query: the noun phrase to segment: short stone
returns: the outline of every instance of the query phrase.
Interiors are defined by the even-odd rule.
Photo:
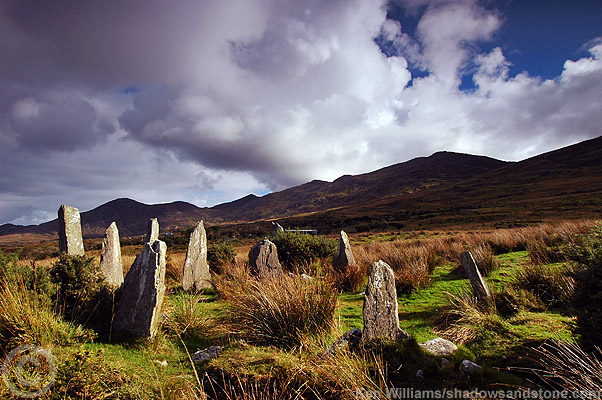
[[[452,342],[448,340],[441,338],[436,338],[420,344],[421,348],[430,353],[437,356],[450,356],[458,350],[457,346]]]
[[[346,271],[348,267],[356,265],[349,241],[348,236],[343,230],[341,230],[338,243],[337,251],[333,258],[333,270],[340,273]]]
[[[260,277],[283,273],[282,272],[282,267],[279,261],[276,245],[272,242],[266,239],[261,241],[252,247],[249,253],[249,263],[252,273]]]
[[[394,273],[390,266],[381,260],[371,265],[368,270],[368,283],[366,288],[363,309],[364,330],[363,331],[363,341],[366,342],[382,337],[395,341],[403,341],[410,336],[399,327],[398,305]]]
[[[154,243],[157,239],[158,241],[159,233],[159,225],[158,220],[157,218],[153,218],[149,220],[149,221],[147,229],[147,233],[145,241],[145,243]]]

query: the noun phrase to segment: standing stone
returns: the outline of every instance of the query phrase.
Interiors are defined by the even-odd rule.
[[[271,222],[272,229],[271,230],[271,238],[274,239],[278,237],[281,233],[284,233],[284,229],[279,223],[275,222]]]
[[[347,234],[341,229],[338,245],[337,251],[333,259],[333,269],[338,272],[342,272],[346,271],[349,266],[353,266],[356,264],[354,257],[352,253],[351,248]]]
[[[63,204],[60,207],[58,211],[59,229],[59,253],[66,253],[69,255],[85,255],[82,235],[80,215],[79,210],[76,208],[70,207]]]
[[[207,241],[206,234],[202,219],[190,236],[189,243],[183,270],[183,280],[182,285],[184,290],[191,290],[193,289],[197,291],[211,287],[209,268],[207,261]]]
[[[147,233],[145,241],[145,243],[149,243],[153,244],[157,239],[158,241],[159,233],[159,224],[157,218],[153,218],[149,220],[149,221],[147,229]]]
[[[119,234],[117,226],[113,221],[106,231],[103,239],[100,260],[100,268],[107,282],[114,287],[120,287],[124,280],[123,275],[123,269],[121,255]]]
[[[274,274],[282,273],[282,268],[279,262],[276,245],[267,239],[266,239],[261,241],[252,247],[249,253],[249,263],[252,273],[259,276],[264,276]]]
[[[167,247],[165,242],[158,240],[153,243],[146,243],[142,253],[137,256],[122,285],[122,293],[114,319],[113,330],[119,338],[126,339],[152,337],[157,333],[161,316],[161,309],[165,291],[166,251]]]
[[[368,283],[365,292],[365,296],[363,308],[363,318],[364,322],[363,341],[366,342],[377,338],[382,337],[395,341],[402,341],[410,336],[399,327],[398,305],[394,273],[390,266],[381,260],[371,265],[368,270]]]
[[[491,295],[487,286],[476,264],[472,255],[469,251],[464,251],[461,255],[461,262],[470,281],[474,294],[478,301],[489,299]]]

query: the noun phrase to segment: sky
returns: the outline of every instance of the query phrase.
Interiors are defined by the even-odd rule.
[[[362,173],[443,150],[482,155],[514,162],[602,134],[602,4],[599,0],[215,0],[80,0],[0,0],[0,223],[37,224],[53,219],[62,202],[85,211],[116,198],[127,197],[149,204],[185,201],[204,207],[238,199],[250,193],[261,195],[317,179],[332,181],[341,175]]]

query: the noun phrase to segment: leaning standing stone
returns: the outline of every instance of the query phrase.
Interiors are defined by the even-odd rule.
[[[100,260],[100,268],[107,282],[114,287],[120,287],[124,280],[123,275],[123,269],[121,257],[120,242],[118,229],[116,223],[113,221],[106,231],[103,239]]]
[[[79,210],[76,208],[70,207],[63,204],[60,207],[58,211],[59,229],[59,253],[66,253],[69,255],[85,255],[82,235],[80,215]]]
[[[461,262],[469,279],[475,296],[479,301],[489,299],[491,296],[488,288],[481,274],[480,273],[472,255],[469,251],[464,251],[461,255]]]
[[[347,234],[341,229],[338,245],[337,251],[333,259],[333,269],[338,272],[342,272],[346,271],[349,266],[355,265],[355,260],[351,250],[351,248]]]
[[[207,261],[207,242],[206,233],[204,228],[203,221],[200,221],[190,236],[189,243],[183,270],[183,280],[182,285],[184,290],[200,290],[211,287],[209,268]]]
[[[153,243],[146,243],[142,253],[137,256],[122,285],[122,293],[114,319],[113,330],[119,338],[126,339],[148,337],[153,337],[157,332],[161,316],[161,309],[165,291],[166,251],[167,245],[162,241],[158,240]]]
[[[279,262],[276,245],[268,240],[266,239],[259,242],[250,249],[249,256],[249,264],[253,273],[259,276],[264,276],[282,272],[282,268]]]
[[[145,241],[145,243],[154,243],[157,239],[158,241],[159,233],[159,224],[157,218],[153,218],[149,220],[149,221],[147,229],[147,233]]]
[[[399,327],[398,307],[394,273],[390,266],[381,260],[371,265],[368,270],[368,283],[365,292],[365,296],[363,308],[364,329],[362,338],[365,343],[376,338],[383,337],[395,341],[400,341],[408,338],[408,334]]]

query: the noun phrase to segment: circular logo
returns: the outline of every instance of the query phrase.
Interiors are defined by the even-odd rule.
[[[49,350],[33,345],[24,345],[12,350],[7,356],[2,365],[1,373],[4,381],[10,391],[15,395],[22,398],[35,398],[40,396],[47,392],[53,384],[56,376],[56,362],[54,357]]]

